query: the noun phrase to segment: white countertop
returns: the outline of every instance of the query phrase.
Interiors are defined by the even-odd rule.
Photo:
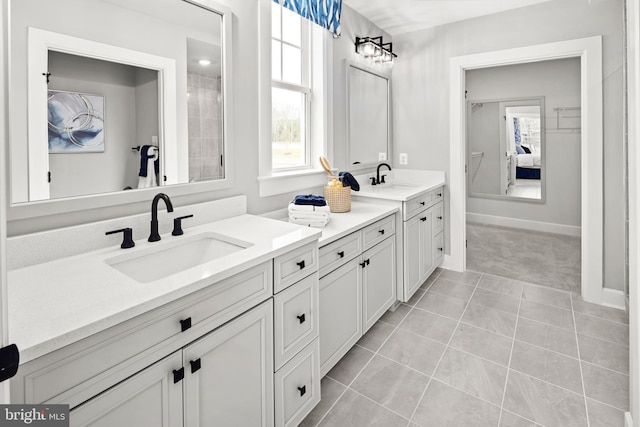
[[[406,201],[421,194],[432,190],[441,186],[445,185],[445,173],[441,171],[426,171],[402,169],[396,169],[389,171],[383,169],[380,173],[386,175],[385,183],[376,185],[371,185],[368,179],[376,174],[359,175],[355,178],[361,183],[359,192],[352,192],[352,196],[385,200],[398,201]]]
[[[123,250],[118,247],[106,248],[14,270],[8,272],[8,309],[9,341],[18,345],[22,363],[29,361],[204,288],[212,284],[321,237],[319,229],[298,226],[253,215],[242,215],[186,229],[183,236],[164,235],[159,243],[137,242],[135,248]],[[212,232],[251,243],[250,247],[164,278],[144,284],[139,283],[106,264],[107,259],[127,253],[134,255],[152,246],[198,234]]]

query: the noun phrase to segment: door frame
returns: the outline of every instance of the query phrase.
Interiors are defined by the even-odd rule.
[[[596,303],[603,303],[603,125],[602,36],[584,38],[523,47],[454,57],[450,58],[450,178],[449,183],[450,205],[450,253],[446,266],[457,271],[464,271],[466,267],[466,209],[467,183],[465,171],[466,161],[465,70],[575,57],[581,58],[581,184],[581,259],[582,295],[585,300]]]

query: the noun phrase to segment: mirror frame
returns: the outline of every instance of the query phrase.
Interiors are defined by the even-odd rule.
[[[472,103],[502,103],[525,102],[538,101],[540,109],[540,119],[541,139],[540,143],[541,157],[541,169],[540,173],[541,193],[541,198],[539,199],[520,197],[514,197],[498,194],[478,193],[472,192],[472,180],[473,176],[470,169],[467,178],[467,197],[529,203],[546,204],[546,131],[546,121],[545,98],[544,96],[523,97],[492,99],[470,100],[466,101],[465,116],[466,131],[465,140],[467,159],[467,165],[471,170],[472,163],[472,153],[469,140],[471,122],[469,118]],[[502,133],[504,129],[499,130]]]
[[[387,80],[387,159],[383,161],[389,163],[393,161],[392,126],[391,77],[391,70],[384,70],[372,67],[356,61],[345,59],[344,62],[346,89],[346,125],[345,146],[346,150],[345,154],[346,164],[346,168],[351,171],[359,171],[371,168],[375,168],[383,160],[369,163],[364,163],[353,165],[351,159],[350,153],[351,149],[350,132],[350,110],[351,106],[350,95],[350,68],[355,68],[372,74]]]
[[[225,177],[218,180],[169,185],[155,187],[73,197],[29,202],[13,203],[11,199],[11,175],[10,171],[13,165],[8,165],[6,187],[9,201],[7,220],[12,220],[34,218],[66,213],[117,206],[151,200],[160,190],[172,197],[176,197],[226,189],[231,188],[234,182],[233,175],[234,156],[233,143],[233,121],[231,117],[233,113],[232,28],[233,15],[231,9],[212,0],[180,0],[221,16],[221,52],[222,66],[221,75],[224,83],[222,89],[223,115],[222,119],[223,127],[223,151],[225,155]],[[10,22],[5,27],[4,36],[10,41],[11,27],[10,13],[6,19]],[[8,94],[11,99],[11,75],[10,66],[11,58],[9,49]],[[19,129],[14,129],[9,119],[9,140],[8,149],[11,150],[11,136]]]

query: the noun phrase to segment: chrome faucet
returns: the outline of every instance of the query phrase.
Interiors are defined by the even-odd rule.
[[[151,242],[159,241],[161,238],[158,231],[158,216],[157,218],[158,203],[161,198],[164,201],[167,208],[167,212],[173,212],[173,207],[169,196],[163,193],[158,193],[154,198],[152,202],[152,207],[151,212],[152,216],[151,225],[151,232],[148,241]]]
[[[380,184],[385,183],[385,179],[384,179],[386,175],[382,175],[382,179],[381,180],[380,173],[380,169],[382,166],[386,166],[390,172],[392,169],[390,165],[386,163],[380,163],[377,167],[375,182],[376,184]]]

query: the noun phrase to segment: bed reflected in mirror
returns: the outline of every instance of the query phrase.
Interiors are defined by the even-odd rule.
[[[517,199],[542,200],[544,189],[544,160],[545,132],[541,132],[544,128],[544,96],[519,99],[482,101],[481,100],[467,102],[467,146],[469,171],[468,175],[469,179],[468,187],[470,196],[483,197]]]

